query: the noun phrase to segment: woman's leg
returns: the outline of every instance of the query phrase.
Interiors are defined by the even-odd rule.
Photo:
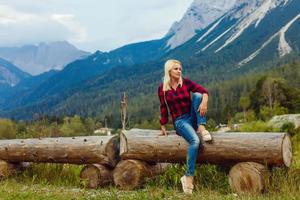
[[[175,126],[176,130],[189,144],[187,155],[187,167],[186,176],[194,176],[195,172],[196,162],[198,155],[198,153],[200,142],[199,138],[193,127],[191,123],[191,118],[189,117],[187,118],[175,120]]]
[[[205,115],[201,116],[199,112],[197,111],[202,101],[202,94],[200,93],[193,93],[192,96],[192,101],[191,112],[191,116],[194,128],[196,129],[194,130],[198,130],[198,127],[201,125],[206,125],[206,117]]]
[[[202,99],[202,94],[200,93],[193,93],[192,96],[191,116],[191,121],[192,119],[193,126],[197,132],[198,133],[201,135],[203,141],[211,141],[212,139],[211,135],[210,134],[206,129],[205,127],[206,123],[206,117],[205,115],[201,116],[198,110],[200,103],[201,105]]]

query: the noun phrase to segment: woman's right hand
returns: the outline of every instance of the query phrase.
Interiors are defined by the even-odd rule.
[[[163,125],[161,125],[161,134],[160,132],[159,136],[167,136],[168,135],[166,129],[167,128]]]

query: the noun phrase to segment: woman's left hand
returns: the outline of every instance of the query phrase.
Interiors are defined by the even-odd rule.
[[[200,113],[200,116],[204,116],[206,114],[207,110],[207,103],[201,103],[197,111]]]

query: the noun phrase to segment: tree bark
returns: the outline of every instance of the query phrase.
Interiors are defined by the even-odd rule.
[[[284,133],[245,133],[227,132],[225,133],[212,133],[213,139],[212,143],[205,143],[201,146],[197,162],[204,162],[213,164],[232,165],[241,162],[246,162],[251,161],[269,165],[284,166],[290,166],[292,158],[292,151],[290,137]],[[172,133],[167,136],[157,136],[161,132],[157,130],[151,130],[133,129],[129,131],[122,131],[120,143],[120,155],[122,159],[136,159],[151,162],[185,162],[187,153],[188,143],[181,137],[173,133]]]
[[[103,165],[97,164],[90,164],[88,165],[87,165],[81,170],[80,177],[85,183],[85,186],[88,188],[96,189],[95,188],[103,186],[113,182],[112,174],[112,170],[109,168]]]
[[[166,163],[158,163],[154,165],[151,165],[145,162],[137,160],[133,160],[131,159],[129,160],[123,160],[119,162],[114,170],[113,174],[113,178],[115,185],[122,189],[130,190],[141,186],[144,182],[146,178],[152,178],[163,173],[167,168],[170,165]]]
[[[87,164],[98,163],[114,167],[118,161],[118,156],[119,151],[118,146],[118,139],[114,136],[87,136],[85,137],[70,137],[50,138],[26,139],[0,140],[0,159],[10,162],[20,162],[24,161],[33,162],[64,163],[77,164]]]
[[[259,194],[263,192],[266,188],[266,187],[269,182],[270,173],[269,172],[265,166],[261,164],[253,162],[242,162],[244,163],[239,163],[232,167],[229,173],[229,183],[233,191],[240,195],[247,194]]]
[[[16,173],[26,169],[30,167],[30,163],[25,162],[15,163],[11,163],[1,160],[0,161],[0,180],[2,180]]]

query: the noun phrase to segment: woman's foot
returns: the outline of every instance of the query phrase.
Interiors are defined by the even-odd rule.
[[[181,180],[183,191],[186,195],[187,194],[191,195],[193,191],[194,186],[193,183],[193,176],[185,176],[185,175],[179,180]]]
[[[207,131],[203,125],[200,125],[198,128],[197,133],[200,134],[201,137],[203,141],[207,142],[212,140],[212,137],[208,130]]]

